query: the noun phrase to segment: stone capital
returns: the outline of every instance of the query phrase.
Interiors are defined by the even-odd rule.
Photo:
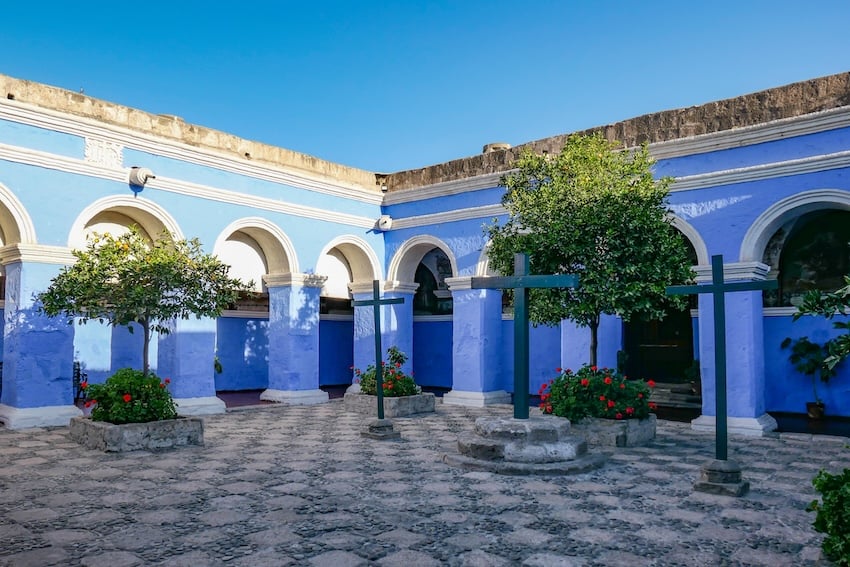
[[[11,244],[0,248],[0,263],[5,264],[16,262],[22,262],[48,264],[73,265],[76,261],[76,259],[68,248],[53,246],[17,243],[19,244]]]
[[[267,287],[283,287],[296,285],[304,287],[322,287],[327,279],[327,276],[314,274],[296,273],[291,272],[283,274],[267,274],[262,277]]]
[[[393,292],[413,295],[419,287],[419,284],[414,282],[385,281],[383,291],[386,292]]]
[[[724,264],[724,281],[761,281],[766,279],[771,267],[760,262],[738,262]],[[700,284],[712,282],[712,269],[711,265],[699,265],[694,268],[696,275],[696,283]]]
[[[445,281],[450,291],[454,292],[455,291],[468,290],[472,289],[471,285],[472,281],[472,276],[462,276],[460,277],[456,277],[446,278]]]

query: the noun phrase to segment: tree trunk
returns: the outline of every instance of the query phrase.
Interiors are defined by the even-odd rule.
[[[149,373],[149,353],[150,331],[150,327],[149,320],[146,318],[141,321],[143,329],[143,377],[147,377]]]
[[[589,325],[590,329],[590,366],[597,366],[598,329],[600,318],[598,315],[593,317]]]

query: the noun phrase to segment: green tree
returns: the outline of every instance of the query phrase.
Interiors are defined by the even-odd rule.
[[[200,242],[196,239],[175,241],[170,233],[165,231],[152,243],[134,226],[123,235],[93,234],[84,250],[74,250],[75,264],[65,268],[53,279],[49,288],[38,296],[43,312],[51,316],[66,315],[71,324],[75,316],[81,325],[93,319],[115,326],[126,326],[132,332],[134,322],[143,329],[143,375],[147,377],[149,370],[149,345],[152,330],[166,335],[169,331],[168,322],[191,317],[218,317],[225,308],[237,300],[240,293],[250,290],[250,285],[228,276],[229,266],[202,251]]]
[[[792,317],[794,321],[805,315],[822,316],[829,320],[833,319],[835,315],[845,315],[850,313],[850,276],[845,276],[845,286],[833,292],[826,293],[816,290],[811,290],[804,295],[803,300]],[[848,331],[831,339],[821,346],[824,355],[819,363],[822,379],[825,383],[829,377],[834,376],[838,365],[850,356],[850,320],[833,321],[833,328]]]
[[[501,183],[506,189],[502,202],[510,216],[503,224],[496,219],[488,228],[491,244],[489,251],[492,267],[504,274],[513,274],[513,255],[521,251],[529,254],[532,274],[575,274],[580,275],[580,287],[574,290],[531,290],[530,317],[535,324],[555,325],[566,317],[591,330],[590,363],[596,365],[598,328],[601,314],[615,314],[627,321],[637,317],[649,320],[662,318],[668,305],[684,307],[684,299],[666,297],[665,286],[688,283],[693,277],[682,235],[672,226],[667,204],[669,178],[655,180],[651,170],[653,163],[645,146],[633,151],[619,151],[618,145],[596,135],[571,135],[559,154],[552,156],[524,152],[515,163],[516,170],[504,176]]]

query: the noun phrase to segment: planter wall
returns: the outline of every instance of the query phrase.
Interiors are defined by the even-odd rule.
[[[187,445],[203,445],[203,420],[196,417],[191,417],[142,423],[115,424],[99,421],[94,421],[87,417],[74,417],[70,423],[70,438],[87,448],[110,452],[122,452],[147,449],[161,449]]]
[[[383,397],[384,414],[387,418],[408,416],[423,413],[435,412],[435,396],[431,393],[422,393],[417,395],[397,397]],[[367,415],[377,416],[377,396],[357,393],[346,393],[344,397],[344,406],[347,411]]]
[[[643,420],[618,420],[595,418],[586,418],[577,423],[572,423],[572,429],[575,434],[585,437],[589,446],[626,447],[642,446],[654,439],[656,432],[656,415],[651,415]]]

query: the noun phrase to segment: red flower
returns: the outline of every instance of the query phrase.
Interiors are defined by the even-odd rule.
[[[590,369],[592,372],[596,372],[597,370],[597,366],[593,365],[595,366],[591,366]]]
[[[619,420],[623,418],[623,414],[618,412],[615,416],[615,418]]]
[[[623,382],[621,382],[619,387],[621,388],[619,389],[625,389],[625,383]]]
[[[170,378],[165,378],[164,383],[166,384],[170,384],[171,382]]]
[[[629,416],[630,415],[634,414],[634,408],[630,407],[628,407],[626,408],[626,412]]]
[[[613,381],[611,377],[610,376],[606,376],[604,379],[604,383],[609,386],[612,382]]]
[[[80,387],[83,391],[84,390],[88,387],[88,385],[87,381],[83,381],[82,383],[81,381]]]
[[[580,383],[581,383],[582,386],[585,387],[589,386],[589,380],[585,378],[583,378]]]
[[[644,395],[643,393],[638,393],[637,395],[639,399],[643,399]]]
[[[600,401],[605,401],[606,399],[607,398],[603,395],[600,395],[599,398]]]
[[[555,369],[557,373],[561,373],[562,372],[562,368],[560,367],[558,367]]]
[[[647,381],[647,384],[649,388],[654,388],[656,384],[654,380],[651,379]]]
[[[395,368],[401,368],[402,364],[399,362],[397,362],[395,366],[397,367]]]
[[[129,394],[125,394],[123,397],[123,399],[125,403],[129,403],[132,399],[131,395]]]
[[[92,400],[89,400],[85,402],[84,406],[87,408],[88,408],[95,404],[94,403]]]
[[[653,402],[649,402],[649,408],[653,410],[657,409],[657,404]]]
[[[166,387],[165,384],[161,383],[159,384],[161,385],[159,385],[161,389],[164,389]]]
[[[609,400],[607,405],[608,405],[609,408],[613,408],[616,405],[614,401],[613,400]]]

